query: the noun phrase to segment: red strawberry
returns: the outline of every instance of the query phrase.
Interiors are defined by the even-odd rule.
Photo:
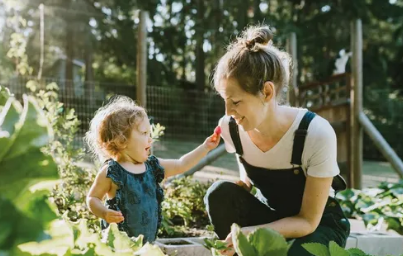
[[[219,126],[217,126],[214,131],[214,133],[218,136],[220,136],[221,132],[221,127]]]

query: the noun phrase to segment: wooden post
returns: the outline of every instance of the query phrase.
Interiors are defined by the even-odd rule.
[[[291,55],[292,61],[292,65],[290,69],[291,75],[290,73],[290,78],[289,85],[287,93],[287,103],[291,106],[298,106],[299,102],[298,101],[298,89],[297,85],[298,73],[297,52],[297,41],[295,32],[291,32],[293,33],[290,33],[287,39],[287,52]]]
[[[137,91],[136,99],[138,104],[146,108],[146,90],[147,76],[146,78],[147,72],[147,28],[146,24],[148,19],[148,12],[141,10],[139,19],[140,18],[138,30],[137,54]]]
[[[363,72],[362,68],[363,64],[362,53],[362,24],[360,19],[351,22],[351,48],[353,53],[352,62],[352,84],[350,94],[351,109],[350,120],[351,128],[350,126],[351,138],[350,145],[352,154],[350,168],[350,184],[357,189],[362,189],[362,172],[363,150],[363,129],[359,122],[359,116],[362,110],[363,93],[362,95],[363,87]]]

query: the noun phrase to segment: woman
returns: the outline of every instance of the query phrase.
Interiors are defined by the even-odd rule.
[[[220,239],[226,239],[228,246],[232,246],[230,234],[231,223],[236,223],[242,227],[242,233],[247,234],[261,227],[274,229],[288,239],[296,239],[287,255],[296,256],[311,255],[301,245],[305,243],[317,242],[328,245],[331,240],[344,247],[350,231],[350,225],[334,196],[335,190],[344,189],[344,180],[340,177],[337,162],[337,144],[335,132],[326,120],[305,109],[279,105],[278,98],[289,79],[289,56],[275,47],[271,42],[272,33],[267,26],[249,27],[242,36],[229,46],[225,55],[220,60],[214,73],[214,86],[225,102],[226,114],[219,122],[227,152],[237,153],[240,172],[240,181],[235,184],[230,182],[218,181],[210,187],[205,197],[205,201],[210,219]],[[257,188],[258,193],[254,197],[250,192],[252,185]],[[234,255],[234,250],[227,250],[225,255]]]

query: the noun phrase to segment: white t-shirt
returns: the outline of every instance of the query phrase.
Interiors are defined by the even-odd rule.
[[[307,175],[315,177],[333,177],[340,173],[337,161],[337,141],[335,132],[329,122],[320,116],[316,115],[309,125],[302,156],[302,168]],[[291,159],[293,146],[294,134],[298,127],[304,115],[309,110],[301,108],[293,123],[289,129],[275,146],[266,152],[261,151],[251,140],[247,132],[243,130],[242,126],[239,126],[239,133],[243,149],[243,159],[248,163],[253,166],[269,169],[288,169],[292,168]],[[221,137],[223,138],[227,152],[231,153],[235,153],[236,151],[229,132],[229,124],[230,116],[225,116],[220,119],[219,124],[222,129]],[[241,180],[246,174],[243,165],[239,164]],[[330,189],[330,195],[334,194],[333,189]]]

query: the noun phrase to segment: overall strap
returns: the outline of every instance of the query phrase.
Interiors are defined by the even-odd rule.
[[[237,124],[234,118],[232,117],[230,117],[229,125],[229,129],[230,135],[237,153],[240,156],[244,155],[243,154],[243,150],[239,134],[239,129]]]
[[[300,166],[301,164],[302,166],[302,155],[303,151],[308,128],[310,123],[312,120],[316,115],[315,113],[308,111],[304,116],[301,121],[297,130],[295,131],[294,140],[292,153],[291,164]]]
[[[293,148],[291,164],[300,166],[302,163],[302,155],[303,151],[308,128],[311,121],[316,115],[315,113],[308,111],[304,116],[300,123],[299,127],[295,132]],[[229,123],[229,130],[236,152],[238,156],[242,156],[243,150],[239,134],[238,126],[236,123],[235,119],[231,117]],[[339,174],[333,178],[332,186],[336,193],[339,191],[346,190],[347,186],[345,179]]]

